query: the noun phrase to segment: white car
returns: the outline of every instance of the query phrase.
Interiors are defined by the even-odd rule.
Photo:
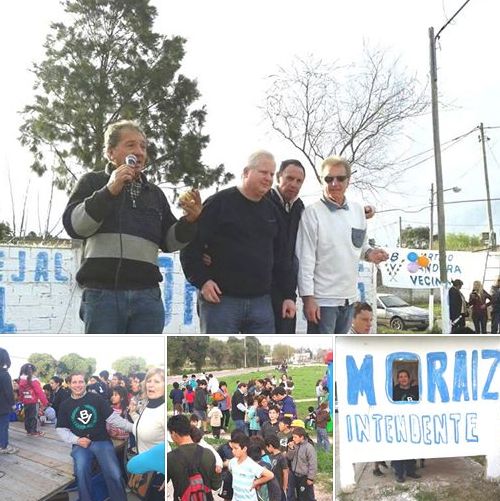
[[[395,330],[404,330],[407,328],[415,328],[419,330],[426,330],[429,325],[429,317],[428,310],[418,307],[412,306],[398,296],[391,294],[377,294],[377,325],[386,325]]]

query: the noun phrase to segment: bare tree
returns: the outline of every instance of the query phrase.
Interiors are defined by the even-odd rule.
[[[297,58],[289,69],[281,68],[277,74],[270,76],[271,83],[266,94],[264,111],[273,129],[304,155],[320,182],[318,165],[324,158],[336,154],[347,158],[359,173],[351,183],[358,187],[374,190],[385,187],[392,175],[404,166],[388,159],[388,148],[401,135],[405,121],[421,115],[427,110],[429,103],[424,87],[420,86],[416,78],[402,69],[398,59],[388,60],[387,52],[379,49],[371,50],[365,46],[361,62],[342,67],[339,63],[328,64],[310,57],[303,59]]]

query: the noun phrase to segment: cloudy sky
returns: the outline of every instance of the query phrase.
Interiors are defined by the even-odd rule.
[[[183,35],[187,40],[182,72],[197,80],[201,94],[200,105],[206,105],[208,113],[206,129],[212,139],[203,158],[211,167],[223,163],[238,176],[248,156],[255,149],[265,148],[273,151],[278,159],[301,156],[271,131],[260,110],[269,77],[281,66],[288,67],[295,57],[313,56],[327,62],[339,61],[347,64],[359,59],[363,43],[384,48],[423,83],[428,82],[429,62],[428,28],[433,26],[437,32],[465,1],[461,0],[384,0],[318,1],[280,0],[251,2],[184,0],[180,2],[151,2],[159,8],[156,30],[162,33]],[[472,130],[482,122],[487,126],[487,148],[492,198],[500,198],[500,127],[499,98],[500,68],[493,56],[500,40],[497,24],[500,12],[500,3],[494,0],[472,0],[443,33],[438,44],[438,83],[442,104],[440,110],[441,140],[443,144]],[[19,0],[3,6],[3,28],[0,33],[3,50],[4,75],[1,96],[0,171],[4,182],[0,184],[0,220],[12,221],[12,206],[7,177],[10,172],[15,212],[19,224],[24,196],[29,182],[28,230],[36,231],[46,223],[50,179],[39,179],[29,171],[30,156],[17,142],[20,118],[17,112],[33,98],[33,78],[28,70],[32,62],[43,58],[43,45],[51,21],[63,20],[63,10],[57,0]],[[432,148],[432,128],[430,114],[406,127],[403,140],[408,156],[416,155],[415,167],[393,181],[389,191],[376,196],[357,192],[354,197],[375,204],[380,211],[396,208],[406,210],[382,212],[369,224],[369,231],[379,244],[395,245],[400,215],[404,226],[427,225],[429,220],[428,202],[434,175],[433,153],[418,155]],[[445,201],[485,199],[484,177],[478,133],[474,131],[443,151],[444,188],[459,186],[461,193],[446,192]],[[447,205],[446,211],[447,231],[476,233],[487,230],[486,202]],[[59,221],[66,199],[65,193],[56,193],[50,227],[61,228]],[[302,195],[307,205],[318,197],[318,187],[310,176]],[[500,201],[493,206],[497,236],[500,232]],[[400,152],[402,143],[395,139],[394,149]]]

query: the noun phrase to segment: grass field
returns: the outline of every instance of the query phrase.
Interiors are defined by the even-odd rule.
[[[326,371],[326,365],[322,365],[294,367],[288,369],[288,375],[292,377],[295,387],[292,393],[293,397],[296,401],[298,417],[304,419],[308,413],[307,408],[310,406],[316,407],[315,385],[318,379],[322,379]],[[317,482],[328,492],[333,492],[333,447],[330,452],[318,451],[318,472]],[[229,392],[232,394],[236,388],[236,382],[269,377],[274,374],[277,379],[282,374],[272,369],[267,368],[262,370],[258,371],[235,375],[229,375],[221,377],[217,376],[219,381],[223,380],[227,383]],[[222,439],[219,440],[207,437],[207,441],[216,447],[226,441]],[[168,400],[167,407],[168,414],[172,413],[172,405],[171,400]],[[173,386],[168,384],[167,395],[168,395]],[[308,432],[314,438],[315,432],[309,430]],[[310,401],[297,402],[297,400],[310,400]],[[232,420],[230,423],[230,429],[232,429]],[[331,436],[329,441],[333,442]]]
[[[295,401],[299,400],[312,399],[309,401],[296,403],[298,416],[302,419],[306,417],[308,413],[307,409],[310,405],[316,407],[316,402],[315,389],[317,380],[323,378],[326,370],[326,365],[320,365],[293,367],[288,369],[288,375],[292,377],[295,386],[292,395]],[[272,376],[274,374],[278,380],[282,374],[272,369],[267,368],[258,371],[235,375],[218,376],[219,381],[224,380],[227,384],[228,390],[232,396],[237,386],[237,381],[248,381],[252,379],[258,379]],[[172,405],[170,399],[167,405],[167,410],[172,411]],[[169,385],[167,389],[167,396],[173,386]]]

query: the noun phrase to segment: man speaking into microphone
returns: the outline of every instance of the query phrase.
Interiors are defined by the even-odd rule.
[[[179,202],[185,214],[178,221],[172,213],[167,200],[161,189],[147,180],[143,172],[147,159],[147,139],[141,128],[134,121],[122,120],[108,126],[104,136],[105,154],[109,161],[104,171],[85,173],[78,182],[71,194],[63,216],[64,228],[71,237],[84,240],[82,262],[75,279],[83,288],[80,316],[85,325],[85,333],[162,333],[164,325],[164,308],[159,287],[162,277],[157,265],[158,251],[171,252],[181,249],[193,239],[196,233],[196,222],[202,210],[200,195],[195,189]]]

